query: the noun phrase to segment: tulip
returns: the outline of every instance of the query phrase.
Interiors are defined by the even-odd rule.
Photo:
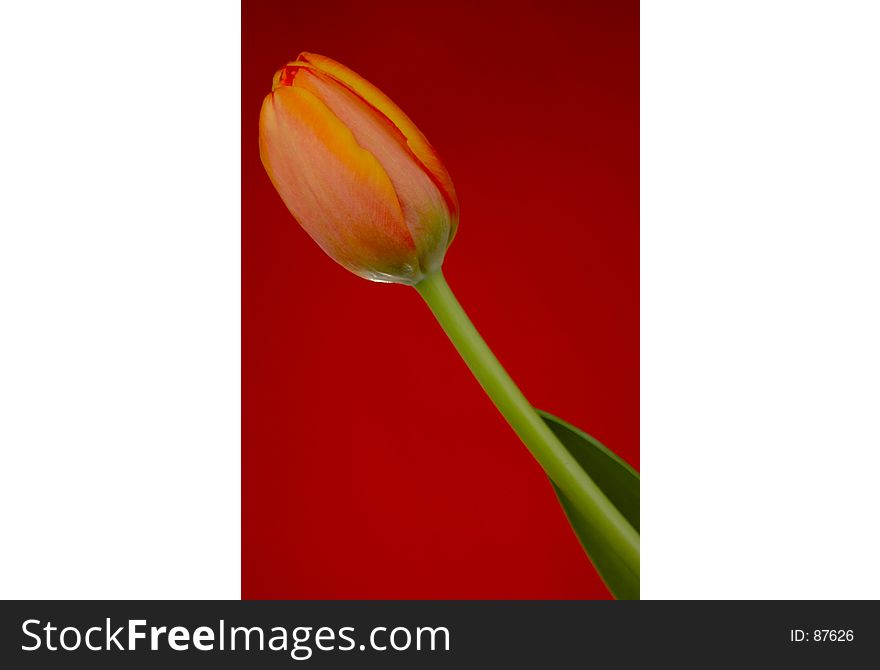
[[[439,269],[458,226],[458,201],[450,176],[429,142],[410,119],[380,90],[344,66],[324,56],[304,53],[275,73],[272,92],[265,97],[260,116],[260,150],[262,162],[279,194],[298,222],[329,256],[356,274],[374,281],[415,284]]]
[[[338,62],[306,52],[275,73],[272,91],[264,99],[260,117],[260,156],[274,187],[301,226],[331,258],[359,276],[375,281],[414,286],[490,398],[557,487],[572,525],[608,585],[618,597],[638,597],[639,561],[639,533],[550,428],[556,418],[537,414],[476,330],[447,283],[440,266],[458,227],[459,206],[451,178],[433,148],[411,120],[380,90]]]

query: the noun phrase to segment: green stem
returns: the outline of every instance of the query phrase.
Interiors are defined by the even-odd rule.
[[[438,271],[422,280],[416,288],[478,381],[510,425],[556,485],[579,511],[594,522],[598,530],[608,539],[615,551],[635,575],[639,576],[639,535],[572,456],[538,415],[491,351],[474,326],[449,287],[442,273]]]

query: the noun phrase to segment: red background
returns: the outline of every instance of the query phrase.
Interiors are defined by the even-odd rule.
[[[637,3],[612,1],[396,2],[258,2],[242,2],[243,331],[242,598],[603,598],[609,596],[585,557],[543,473],[483,393],[412,288],[366,282],[338,267],[301,231],[273,189],[260,164],[257,142],[258,112],[276,69],[305,49],[344,62],[384,90],[413,118],[441,154],[456,184],[462,211],[461,225],[444,267],[449,282],[492,348],[532,402],[593,434],[638,468],[639,451],[639,36]]]

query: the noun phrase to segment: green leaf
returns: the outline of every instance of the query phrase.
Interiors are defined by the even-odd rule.
[[[551,414],[537,410],[540,416],[566,448],[635,530],[639,532],[639,497],[640,483],[639,474],[628,464],[593,437]],[[596,532],[589,519],[582,516],[554,484],[556,494],[578,539],[609,590],[617,599],[639,599],[639,576],[626,567],[600,533]]]

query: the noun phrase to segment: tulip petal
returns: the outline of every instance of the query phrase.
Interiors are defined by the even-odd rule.
[[[353,71],[330,58],[312,53],[304,52],[297,58],[297,63],[308,63],[346,85],[358,95],[384,115],[405,137],[409,147],[417,158],[431,174],[446,199],[453,218],[453,226],[457,225],[458,213],[458,201],[451,177],[434,149],[412,120],[386,95],[374,85]]]
[[[379,161],[359,144],[352,133],[321,100],[303,88],[286,86],[277,89],[264,100],[260,118],[260,152],[263,163],[272,181],[288,208],[306,231],[330,256],[355,273],[374,280],[382,280],[383,276],[410,277],[415,281],[421,278],[412,237],[406,225],[393,184]]]
[[[386,119],[347,87],[321,72],[303,69],[295,74],[292,85],[309,91],[319,98],[352,133],[360,146],[375,156],[391,180],[398,197],[406,224],[417,247],[422,271],[430,273],[441,266],[451,235],[452,217],[443,194],[429,174],[408,148],[405,139],[396,129],[390,128]]]

